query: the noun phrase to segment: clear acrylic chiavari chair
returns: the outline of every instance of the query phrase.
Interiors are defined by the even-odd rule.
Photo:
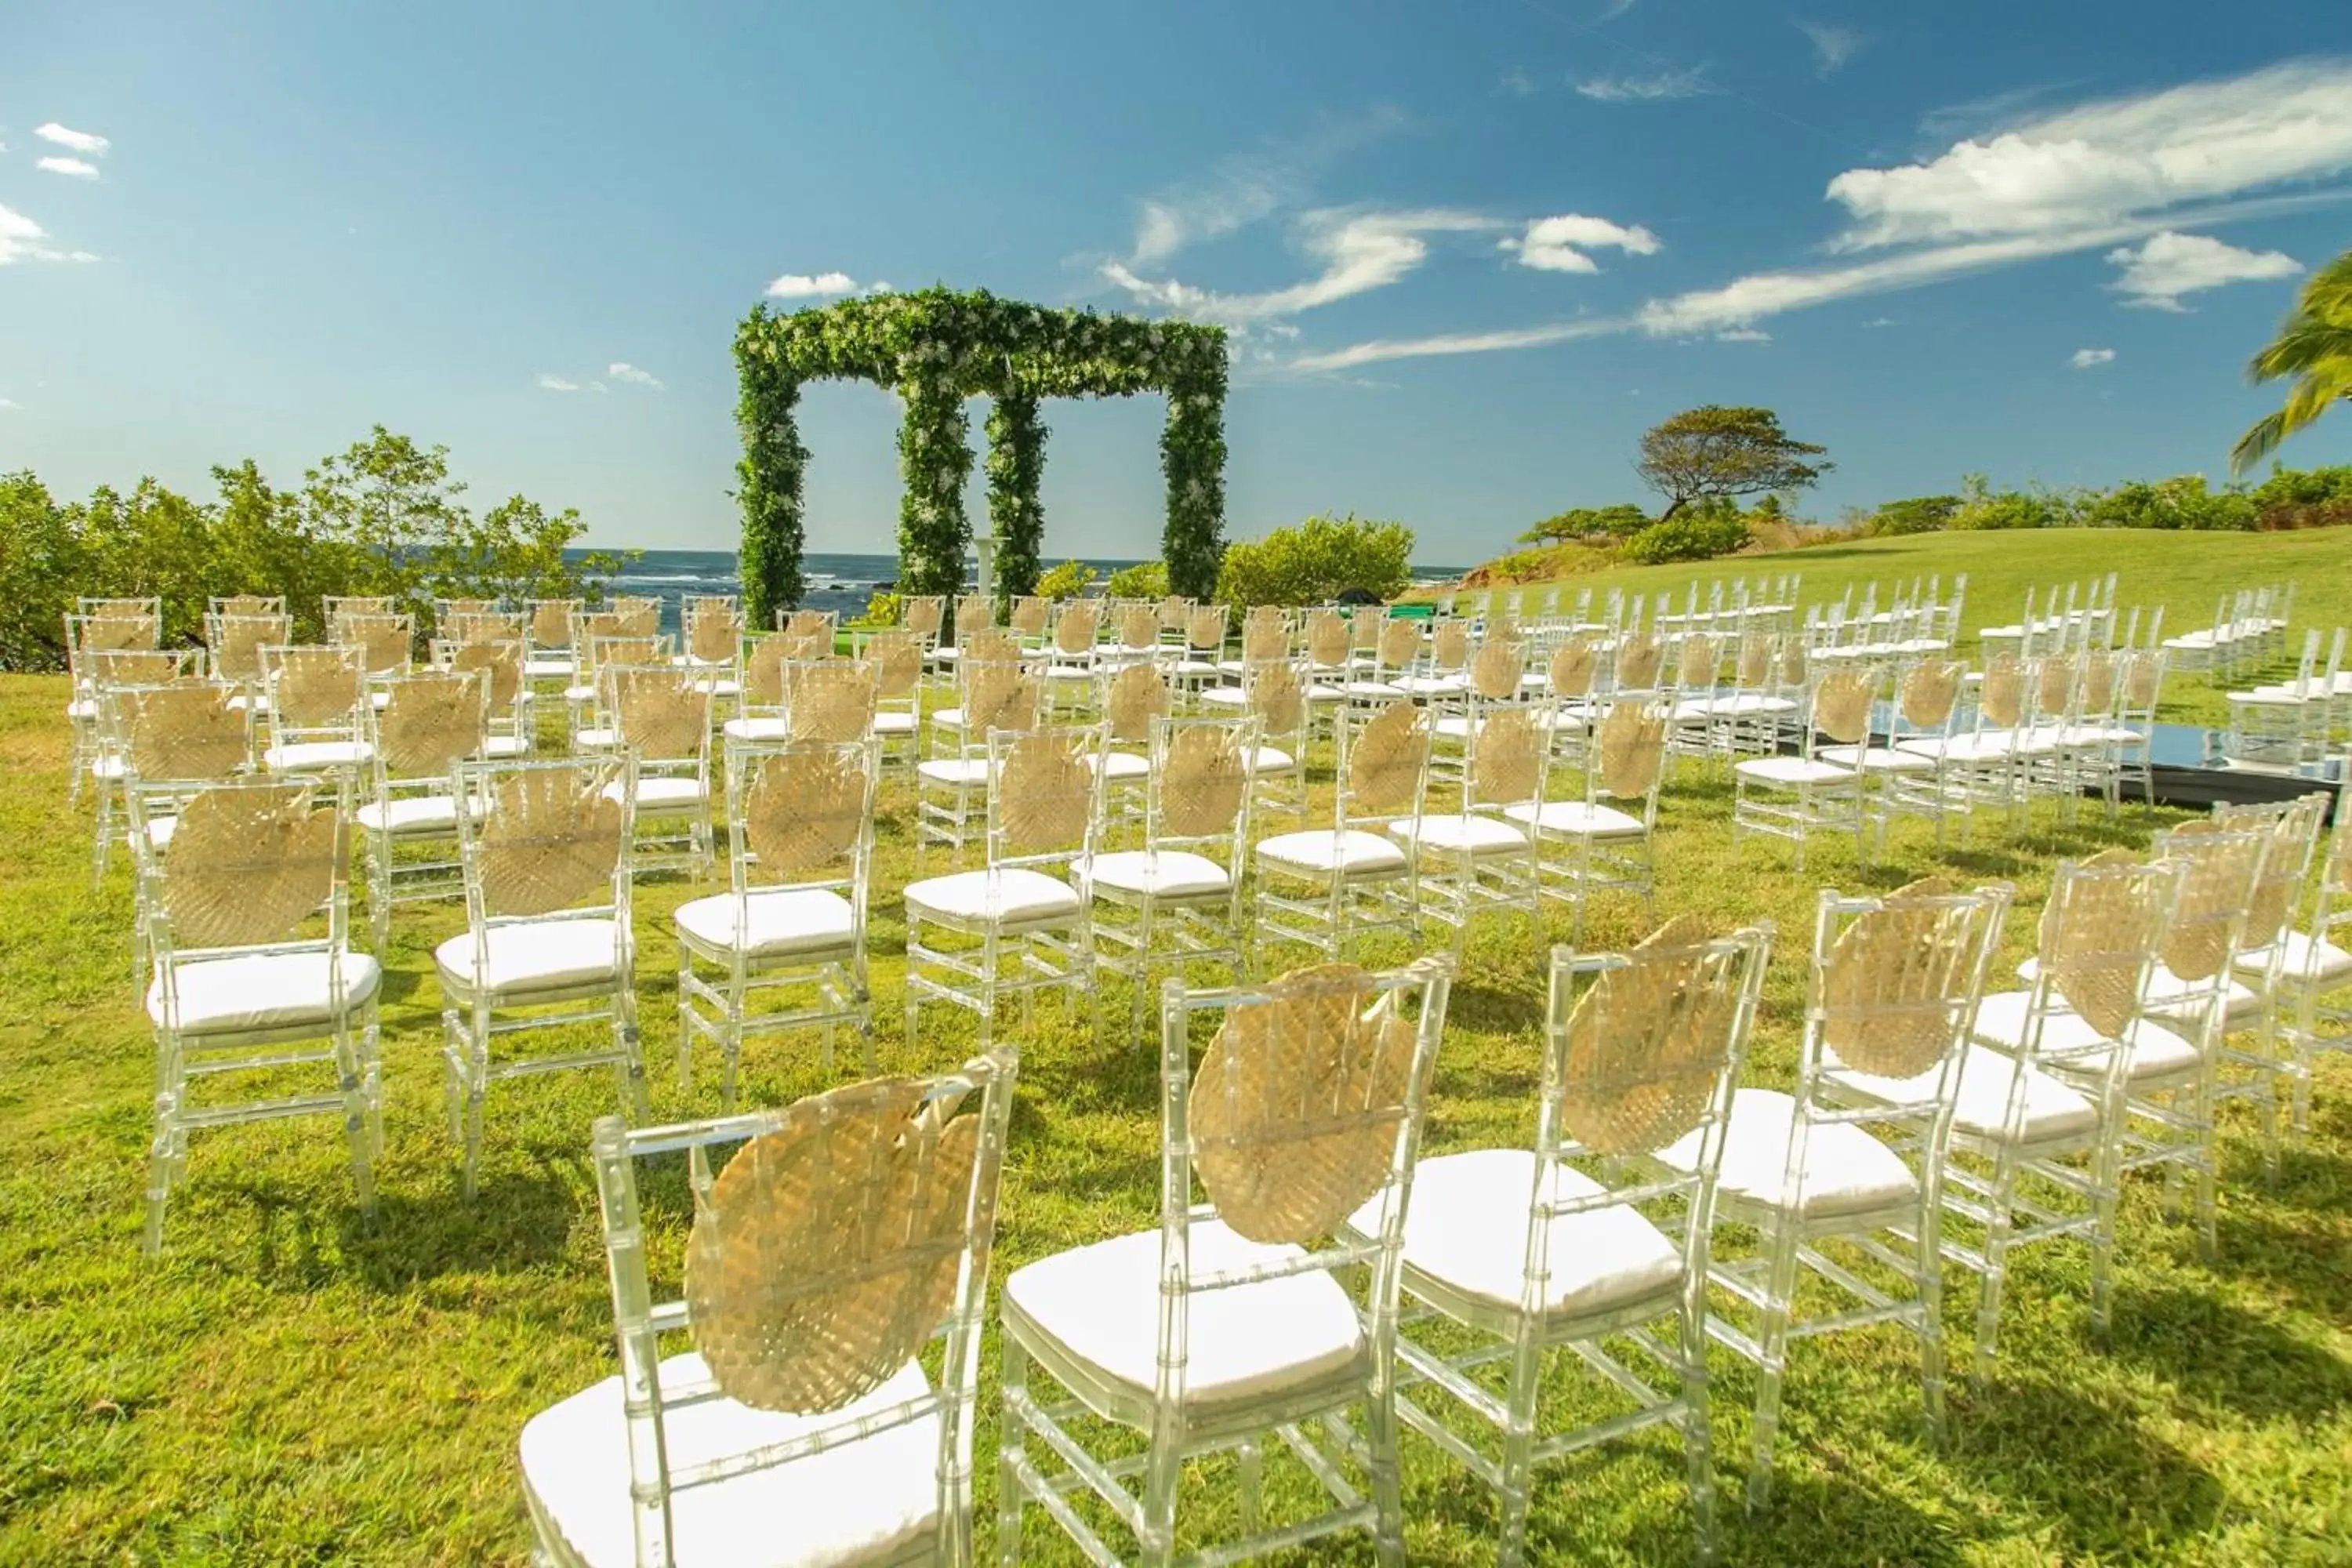
[[[1255,936],[1261,969],[1266,946],[1276,939],[1302,943],[1337,958],[1345,957],[1350,942],[1370,932],[1390,930],[1417,940],[1420,931],[1412,839],[1391,833],[1391,824],[1414,821],[1422,814],[1429,744],[1426,716],[1408,700],[1397,699],[1382,709],[1343,710],[1331,827],[1298,829],[1258,840],[1253,854],[1258,886]]]
[[[633,840],[630,860],[633,873],[680,868],[698,877],[712,866],[714,856],[710,818],[709,755],[713,699],[706,679],[690,668],[673,665],[628,666],[606,663],[599,671],[605,691],[604,706],[618,745],[634,763],[630,798]]]
[[[437,671],[391,678],[384,685],[388,700],[372,718],[369,799],[352,814],[362,841],[373,942],[379,953],[387,950],[395,905],[461,895],[465,885],[457,850],[457,827],[452,769],[458,761],[481,755],[488,737],[488,678],[482,672]]]

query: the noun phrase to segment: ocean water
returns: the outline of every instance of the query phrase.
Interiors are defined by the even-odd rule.
[[[664,629],[678,631],[683,603],[694,595],[740,594],[738,557],[733,552],[649,548],[612,579],[611,591],[624,595],[654,596],[662,600]],[[863,612],[875,591],[897,577],[897,558],[890,554],[812,552],[803,556],[804,607],[836,611],[845,621]],[[1101,576],[1135,563],[1129,560],[1080,558]],[[1459,568],[1415,566],[1416,579],[1437,580],[1459,575]]]

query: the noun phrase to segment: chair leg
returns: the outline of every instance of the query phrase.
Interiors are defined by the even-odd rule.
[[[1017,1407],[1027,1393],[1028,1356],[1025,1349],[1010,1333],[1002,1335],[1000,1385],[1003,1400],[999,1437],[996,1535],[997,1561],[1001,1568],[1015,1568],[1022,1557],[1022,1525],[1027,1497],[1016,1463],[1026,1452],[1026,1425]]]
[[[355,1049],[349,1019],[335,1036],[336,1063],[343,1102],[345,1129],[358,1202],[362,1216],[372,1221],[377,1212],[373,1162],[379,1137],[368,1094],[362,1052]]]
[[[1767,1240],[1772,1250],[1766,1297],[1757,1338],[1759,1351],[1758,1388],[1746,1505],[1751,1514],[1764,1507],[1769,1500],[1789,1337],[1788,1331],[1796,1280],[1799,1242],[1792,1217],[1783,1217],[1770,1228]]]
[[[1704,1563],[1716,1556],[1716,1499],[1711,1439],[1705,1320],[1705,1269],[1702,1262],[1685,1298],[1678,1318],[1684,1412],[1681,1424],[1698,1558]]]
[[[149,1159],[142,1252],[151,1258],[160,1254],[163,1222],[184,1132],[177,1120],[184,1084],[176,1050],[170,1042],[159,1036],[154,1131]]]
[[[651,1116],[633,986],[625,984],[615,995],[614,1022],[617,1047],[622,1058],[619,1068],[625,1111],[635,1125],[650,1121]]]
[[[1930,1194],[1923,1205],[1917,1229],[1916,1251],[1917,1328],[1921,1363],[1923,1405],[1928,1441],[1938,1452],[1944,1447],[1946,1428],[1946,1373],[1942,1330],[1942,1262],[1940,1251],[1940,1195]]]
[[[1980,1284],[1972,1372],[1978,1379],[1990,1378],[1995,1356],[2007,1257],[2011,1240],[2016,1173],[2013,1157],[2005,1152],[2000,1156],[1989,1200],[1990,1214],[1983,1247],[1985,1267]]]
[[[1532,1323],[1521,1320],[1509,1375],[1498,1501],[1501,1514],[1497,1563],[1500,1568],[1517,1568],[1524,1563],[1541,1368],[1541,1348]]]

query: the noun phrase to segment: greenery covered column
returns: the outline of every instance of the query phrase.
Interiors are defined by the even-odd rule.
[[[906,406],[898,440],[903,488],[898,534],[899,592],[906,594],[952,595],[962,587],[970,531],[962,496],[971,462],[963,392],[937,362],[910,353],[903,363],[899,387]]]
[[[1040,490],[1048,428],[1040,416],[1037,398],[1030,393],[1007,393],[998,395],[986,425],[990,514],[995,544],[994,569],[995,589],[1000,597],[1033,594],[1041,572],[1044,523]]]
[[[808,452],[798,438],[796,418],[800,384],[761,343],[740,338],[735,348],[741,384],[737,413],[744,456],[738,462],[739,499],[744,519],[740,565],[747,624],[762,628],[773,626],[775,611],[797,606],[803,593],[803,556],[804,531],[803,479]]]
[[[1160,445],[1167,495],[1163,551],[1171,593],[1200,598],[1213,596],[1223,553],[1223,467],[1226,454],[1222,412],[1224,388],[1223,344],[1214,344],[1213,374],[1189,379],[1170,390],[1167,419]]]

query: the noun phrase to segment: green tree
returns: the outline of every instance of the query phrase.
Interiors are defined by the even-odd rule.
[[[1096,570],[1076,561],[1066,561],[1034,576],[1034,587],[1026,591],[1051,599],[1071,598],[1082,595],[1097,577]]]
[[[62,660],[64,616],[75,595],[79,545],[67,511],[31,471],[0,474],[0,668],[26,669],[53,668]]]
[[[1728,497],[1705,499],[1677,513],[1671,512],[1633,535],[1624,546],[1627,558],[1646,564],[1709,560],[1735,552],[1750,542],[1749,521]]]
[[[1326,603],[1350,588],[1368,593],[1385,602],[1402,591],[1410,581],[1410,558],[1415,537],[1402,523],[1356,519],[1351,513],[1344,518],[1313,516],[1295,527],[1275,530],[1260,540],[1238,542],[1226,545],[1215,596],[1238,609],[1263,604],[1298,605]]]
[[[1110,597],[1134,599],[1158,599],[1169,594],[1169,580],[1166,563],[1160,560],[1139,563],[1114,570],[1106,582],[1106,592]]]
[[[352,590],[392,598],[423,626],[430,620],[430,570],[434,550],[460,531],[464,485],[449,478],[446,446],[422,447],[378,424],[370,437],[307,471],[301,501],[305,524],[316,536],[353,553],[357,578]]]
[[[1641,508],[1627,503],[1605,507],[1571,509],[1538,521],[1518,536],[1519,542],[1529,543],[1565,542],[1598,534],[1626,538],[1648,526],[1652,520]]]
[[[2232,471],[2242,474],[2294,434],[2315,423],[2334,403],[2352,397],[2352,250],[2348,250],[2315,274],[2304,285],[2296,307],[2273,340],[2255,355],[2247,367],[2249,379],[2257,384],[2294,377],[2282,408],[2256,423],[2242,436],[2231,453]]]
[[[1811,487],[1835,466],[1821,458],[1827,448],[1794,439],[1783,430],[1777,414],[1767,408],[1707,405],[1676,414],[1643,434],[1635,471],[1668,500],[1661,523],[1697,500],[1769,492],[1788,492]]]

